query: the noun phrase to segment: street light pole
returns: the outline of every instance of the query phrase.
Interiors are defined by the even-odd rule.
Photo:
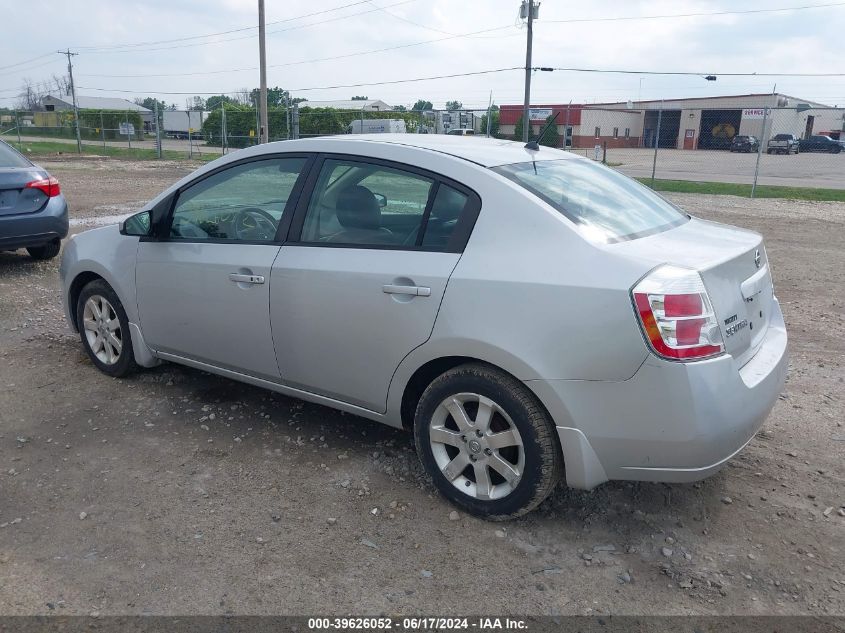
[[[260,143],[267,143],[269,138],[268,123],[267,100],[266,57],[265,26],[265,13],[264,0],[258,0],[259,24],[260,73]]]
[[[533,0],[523,0],[523,6],[527,8],[527,43],[526,52],[524,102],[523,115],[523,142],[527,143],[529,139],[530,125],[529,109],[530,107],[530,92],[532,65],[533,24],[534,4]]]

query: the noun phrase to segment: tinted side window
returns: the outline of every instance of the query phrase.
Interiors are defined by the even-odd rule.
[[[273,241],[289,197],[306,162],[306,158],[275,158],[249,162],[231,167],[202,180],[181,193],[174,208],[170,234],[170,238],[195,240],[214,239],[253,241]]]
[[[469,200],[468,196],[445,184],[440,184],[437,191],[423,236],[422,245],[437,250],[445,249]]]
[[[32,163],[19,153],[3,142],[0,142],[0,167],[28,167],[32,166]]]
[[[329,159],[324,162],[307,210],[301,240],[307,243],[328,243],[373,246],[389,245],[415,247],[434,183],[432,179],[399,169],[364,162]]]

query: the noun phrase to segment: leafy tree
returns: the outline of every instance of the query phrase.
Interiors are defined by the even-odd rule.
[[[136,98],[134,101],[136,104],[146,108],[150,110],[150,111],[154,111],[157,103],[160,112],[167,109],[167,105],[165,101],[159,100],[152,97],[145,97],[144,99]]]
[[[150,97],[146,97],[142,99],[137,97],[134,101],[136,104],[148,109],[151,112],[155,112],[156,105],[158,105],[158,124],[160,129],[163,128],[163,114],[164,110],[168,109],[166,102]]]
[[[463,103],[457,100],[453,100],[451,101],[447,101],[445,105],[447,111],[461,110],[463,107]]]
[[[268,108],[283,108],[287,106],[289,100],[291,104],[302,102],[306,100],[301,98],[292,98],[288,91],[278,87],[274,87],[267,90],[267,98]],[[251,103],[255,104],[259,103],[260,93],[260,89],[253,89],[251,92]]]
[[[516,122],[515,127],[513,139],[519,141],[523,141],[524,125],[524,119],[522,115],[520,115]]]
[[[366,101],[369,99],[368,96],[354,96],[350,99],[353,101]]]
[[[427,101],[422,99],[418,99],[414,104],[411,109],[415,111],[425,111],[433,109],[433,105],[431,101]]]
[[[204,111],[206,108],[206,104],[205,100],[200,96],[194,96],[186,99],[186,109],[194,111]]]
[[[228,105],[237,103],[236,101],[230,97],[226,95],[220,95],[210,96],[206,101],[206,109],[210,111],[216,110],[221,108],[224,104]]]
[[[542,138],[538,139],[538,143],[550,147],[560,147],[561,142],[561,138],[556,124],[552,124],[545,132]],[[544,125],[549,124],[553,119],[553,115],[546,118]]]
[[[492,106],[490,114],[490,132],[491,136],[496,137],[499,135],[500,125],[500,113],[497,106]],[[487,127],[487,122],[488,116],[486,112],[481,118],[481,133],[486,135]]]

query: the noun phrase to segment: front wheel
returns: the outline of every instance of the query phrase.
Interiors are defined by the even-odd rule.
[[[422,395],[415,414],[415,440],[421,462],[441,493],[455,504],[472,514],[492,520],[506,520],[530,512],[548,496],[560,480],[563,467],[562,454],[551,419],[537,399],[522,383],[500,370],[481,364],[466,364],[448,371],[433,381]]]
[[[87,284],[80,293],[76,306],[77,324],[83,346],[95,366],[105,374],[115,377],[122,377],[136,370],[137,366],[135,362],[127,316],[121,302],[114,291],[104,280],[98,279]]]

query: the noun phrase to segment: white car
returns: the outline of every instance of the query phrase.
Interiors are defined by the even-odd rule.
[[[588,490],[610,479],[683,482],[700,479],[718,470],[753,438],[782,390],[787,368],[787,337],[761,237],[753,232],[692,218],[644,186],[611,169],[563,151],[477,137],[384,134],[311,139],[258,145],[218,159],[176,183],[122,224],[79,233],[66,244],[61,269],[67,315],[95,366],[114,377],[165,361],[183,364],[414,431],[419,457],[442,494],[471,513],[499,519],[517,516],[537,506],[564,476],[567,485]]]

